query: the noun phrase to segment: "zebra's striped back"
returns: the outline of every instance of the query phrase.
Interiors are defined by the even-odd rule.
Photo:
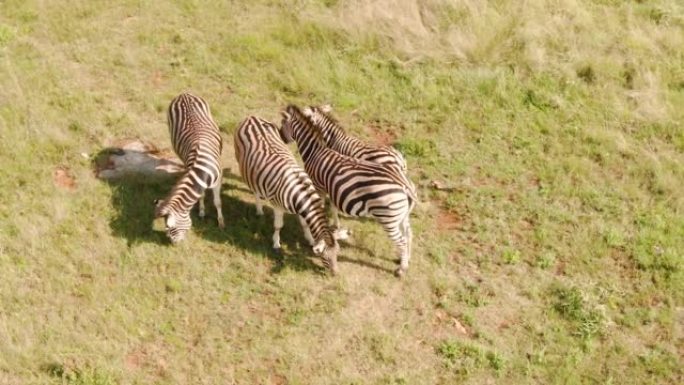
[[[328,104],[321,106],[309,106],[302,109],[302,113],[319,129],[327,146],[340,153],[351,157],[377,163],[392,165],[398,167],[402,172],[406,173],[407,167],[405,159],[399,151],[390,146],[381,146],[366,143],[359,139],[347,134],[341,126],[330,114],[332,110]]]
[[[415,188],[412,182],[401,172],[397,168],[350,157],[328,148],[324,142],[319,129],[296,106],[290,105],[286,110],[281,129],[281,135],[287,142],[292,140],[296,141],[306,169],[316,187],[329,193],[335,191],[331,199],[340,204],[339,208],[348,215],[361,216],[362,211],[358,199],[349,204],[343,204],[348,198],[362,196],[366,194],[381,196],[384,189],[403,193],[411,202],[411,206],[416,201],[416,195]]]
[[[315,188],[313,183],[305,171],[297,162],[281,138],[277,126],[258,117],[250,116],[240,124],[234,135],[235,153],[243,179],[252,191],[275,206],[288,212],[300,215],[306,222],[317,245],[323,247],[323,259],[334,272],[336,268],[336,256],[339,248],[325,216],[324,201]]]
[[[290,105],[284,110],[281,135],[286,142],[296,141],[301,156],[306,170],[317,188],[327,193],[336,208],[351,216],[366,216],[375,218],[384,228],[401,253],[399,267],[395,273],[399,276],[403,275],[408,267],[412,234],[409,222],[409,215],[416,202],[415,188],[405,175],[396,167],[361,160],[341,154],[327,147],[318,129],[296,106]]]
[[[189,213],[193,205],[200,199],[207,188],[213,188],[216,195],[220,186],[222,171],[220,165],[220,157],[222,149],[222,141],[218,127],[214,121],[207,103],[201,98],[188,93],[184,93],[171,100],[168,111],[168,123],[171,140],[174,150],[179,157],[185,164],[187,171],[174,186],[171,192],[164,200],[157,203],[155,213],[156,217],[166,216],[167,234],[173,243],[177,242],[183,239],[187,231],[191,226],[191,221]],[[219,212],[219,225],[222,226],[223,218],[217,205]]]

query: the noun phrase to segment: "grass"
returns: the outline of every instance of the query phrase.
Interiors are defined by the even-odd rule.
[[[262,383],[267,384],[682,383],[684,268],[684,9],[678,1],[459,1],[262,1],[213,4],[191,1],[71,2],[69,7],[50,2],[7,0],[0,7],[0,203],[0,384]],[[282,236],[285,251],[281,257],[270,252],[271,214],[256,218],[252,198],[236,175],[231,136],[238,122],[251,113],[277,122],[279,109],[288,103],[330,103],[347,130],[370,141],[390,141],[406,154],[412,179],[420,188],[421,203],[411,218],[415,236],[412,264],[405,280],[394,279],[392,245],[373,222],[345,220],[354,238],[341,249],[340,277],[327,277],[308,249],[295,218],[287,217]],[[185,243],[172,248],[152,227],[152,201],[168,192],[171,183],[128,180],[108,184],[93,178],[92,166],[100,152],[122,137],[138,137],[168,148],[165,109],[172,97],[188,89],[206,98],[225,136],[223,206],[228,228],[221,232],[209,207],[207,221],[193,217],[194,227]],[[52,179],[56,168],[67,169],[75,188],[59,188]],[[434,180],[446,187],[439,190],[429,187]]]

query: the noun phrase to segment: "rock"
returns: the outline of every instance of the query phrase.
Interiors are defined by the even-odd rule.
[[[440,190],[444,189],[444,184],[438,180],[432,180],[429,185],[431,187],[435,189]]]
[[[169,151],[161,151],[151,144],[143,142],[137,139],[131,140],[122,140],[117,142],[113,146],[102,151],[96,163],[96,176],[101,179],[117,179],[126,176],[137,176],[154,179],[165,178],[176,176],[186,170],[176,155]]]

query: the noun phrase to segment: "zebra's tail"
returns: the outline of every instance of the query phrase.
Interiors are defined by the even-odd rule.
[[[409,185],[404,187],[407,194],[415,204],[419,202],[417,191],[415,185],[410,181],[409,180]]]
[[[413,202],[419,202],[417,190],[414,184],[403,171],[396,166],[392,167],[393,171],[394,169],[396,181],[401,185],[403,189],[409,197]]]

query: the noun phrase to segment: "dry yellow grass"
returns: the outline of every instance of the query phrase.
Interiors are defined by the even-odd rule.
[[[76,384],[221,383],[298,384],[681,383],[683,379],[684,131],[684,8],[678,0],[636,1],[472,1],[271,1],[216,3],[181,1],[90,2],[8,1],[0,2],[0,346],[0,384]],[[326,277],[309,251],[294,218],[286,218],[283,258],[270,252],[271,217],[255,218],[252,198],[236,175],[229,134],[248,113],[278,121],[278,110],[288,103],[331,103],[347,130],[369,140],[390,140],[405,153],[423,201],[412,220],[416,236],[414,258],[406,280],[392,277],[392,248],[381,229],[372,222],[344,221],[354,232],[353,241],[342,248],[339,278]],[[93,178],[92,165],[99,152],[120,138],[136,137],[169,147],[164,111],[171,98],[186,89],[205,97],[225,134],[223,206],[228,229],[219,232],[212,217],[197,221],[186,243],[172,248],[152,228],[152,200],[166,193],[171,185],[132,180],[109,184]],[[433,180],[447,189],[430,189]]]

